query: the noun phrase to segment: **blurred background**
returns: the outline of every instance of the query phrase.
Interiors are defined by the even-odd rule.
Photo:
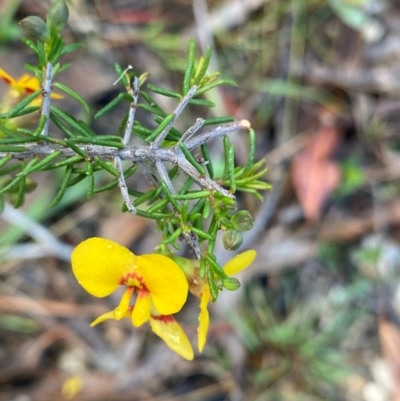
[[[19,211],[7,206],[0,220],[0,401],[78,400],[83,401],[280,401],[339,400],[400,401],[400,134],[400,3],[394,0],[70,0],[70,19],[63,36],[67,42],[81,41],[86,47],[64,58],[73,65],[58,78],[82,95],[96,112],[119,93],[113,64],[131,65],[138,75],[148,70],[151,83],[179,91],[185,67],[189,38],[195,38],[200,50],[210,45],[214,51],[210,69],[238,82],[238,87],[225,87],[210,94],[217,107],[206,112],[198,106],[186,111],[177,124],[187,128],[199,117],[230,115],[249,120],[257,133],[257,159],[265,158],[269,171],[264,178],[274,186],[261,202],[250,195],[238,195],[239,206],[253,212],[257,225],[246,234],[240,252],[251,247],[259,252],[255,264],[241,275],[242,288],[237,292],[223,292],[211,308],[211,323],[206,350],[189,363],[174,353],[146,327],[134,330],[129,321],[108,321],[92,329],[88,324],[100,314],[116,306],[119,296],[99,300],[89,296],[72,277],[69,258],[72,247],[90,236],[104,236],[129,247],[134,253],[150,253],[161,239],[151,222],[122,212],[120,191],[98,194],[87,202],[85,181],[69,190],[63,202],[49,211],[48,205],[57,192],[62,178],[50,173],[37,175],[38,186]],[[45,17],[49,2],[41,0],[0,0],[0,67],[16,78],[24,73],[24,62],[35,63],[31,50],[23,45],[18,21],[29,15]],[[77,103],[64,98],[59,105],[88,122],[99,133],[113,134],[126,110],[118,109],[98,122],[80,110]],[[194,345],[197,337],[198,300],[192,296],[178,318]],[[232,135],[238,163],[246,163],[248,141],[245,133]],[[234,256],[219,247],[216,252],[221,263]],[[173,99],[159,98],[168,111],[176,107]],[[223,157],[220,142],[212,145],[215,159]],[[145,189],[145,180],[137,176],[130,185]],[[146,124],[146,115],[138,112],[138,118]],[[7,88],[0,82],[0,94]]]

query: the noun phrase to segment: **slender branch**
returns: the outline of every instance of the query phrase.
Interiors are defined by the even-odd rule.
[[[196,123],[192,126],[183,134],[178,143],[178,146],[179,148],[179,144],[183,143],[189,140],[203,125],[205,120],[200,118],[199,117],[196,121]]]
[[[49,125],[50,119],[51,94],[51,90],[52,90],[51,86],[52,82],[53,66],[50,62],[48,62],[46,68],[45,82],[43,86],[43,99],[42,103],[41,116],[46,116],[46,121],[42,130],[41,135],[48,136]]]
[[[189,150],[192,150],[213,139],[218,138],[232,132],[244,130],[249,130],[251,126],[249,120],[240,120],[230,123],[219,126],[211,131],[205,132],[186,142],[186,145]]]
[[[123,143],[126,147],[129,144],[131,136],[133,126],[135,118],[135,114],[137,106],[138,97],[139,91],[139,80],[135,75],[134,80],[131,84],[130,93],[131,94],[133,98],[133,102],[131,103],[125,131],[123,139]]]
[[[129,212],[135,214],[136,214],[136,209],[130,199],[126,183],[122,166],[121,158],[117,155],[114,159],[114,165],[117,170],[119,174],[119,185],[121,193],[123,200],[126,205]]]
[[[176,120],[180,115],[184,109],[192,99],[196,93],[197,89],[197,87],[195,84],[188,92],[178,105],[173,113],[174,116],[172,120],[153,142],[152,145],[155,148],[159,148],[171,129]]]

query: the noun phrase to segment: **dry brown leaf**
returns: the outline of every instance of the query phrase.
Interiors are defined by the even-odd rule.
[[[294,159],[292,165],[292,179],[296,194],[304,212],[305,217],[310,220],[316,220],[320,215],[323,204],[338,185],[340,181],[340,170],[337,162],[330,159],[330,157],[338,145],[341,138],[341,132],[337,127],[331,126],[321,126],[309,143]]]
[[[119,213],[119,214],[108,217],[101,222],[99,230],[99,236],[107,238],[127,247],[145,233],[150,223],[147,219],[127,213]]]
[[[379,336],[383,355],[391,370],[393,381],[392,401],[400,401],[400,328],[385,318],[381,316],[378,321]]]

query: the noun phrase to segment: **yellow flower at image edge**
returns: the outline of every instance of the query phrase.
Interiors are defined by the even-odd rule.
[[[201,294],[200,307],[199,321],[198,334],[198,347],[200,353],[203,349],[206,342],[207,334],[209,326],[209,318],[208,305],[212,298],[208,284],[204,284],[204,286]],[[225,264],[223,268],[225,272],[228,276],[232,276],[249,267],[256,257],[256,251],[252,250],[249,250],[238,255]]]
[[[16,79],[9,75],[7,72],[0,68],[0,79],[4,81],[9,87],[8,91],[3,96],[0,106],[0,113],[6,113],[12,109],[15,105],[31,94],[40,89],[40,81],[34,76],[27,74],[22,75],[20,78]],[[18,117],[8,120],[14,122],[8,124],[12,127],[13,126],[20,128],[26,127],[33,123],[38,117],[38,113],[32,113],[25,116]],[[42,102],[42,96],[38,96],[31,102],[29,106],[40,106]],[[62,99],[64,96],[51,92],[51,98],[58,99]],[[31,116],[31,114],[36,114],[36,116]]]
[[[139,327],[149,320],[153,331],[165,341],[169,347],[186,359],[193,360],[193,350],[184,332],[172,315],[180,310],[186,301],[188,292],[188,283],[183,272],[177,264],[168,257],[157,254],[151,254],[136,256],[126,248],[112,241],[101,238],[91,238],[79,244],[73,251],[71,260],[73,272],[80,285],[93,296],[102,297],[108,296],[121,285],[126,286],[126,289],[117,308],[97,318],[91,325],[95,325],[107,319],[119,319],[130,317],[134,326]],[[130,301],[136,289],[137,297],[134,307],[130,306]]]

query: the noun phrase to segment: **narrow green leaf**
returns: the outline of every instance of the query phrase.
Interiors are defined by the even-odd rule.
[[[180,94],[164,88],[151,84],[147,84],[147,88],[151,91],[158,94],[168,97],[176,98],[180,99],[181,97],[181,95]]]
[[[60,162],[47,166],[44,170],[48,170],[55,169],[63,167],[77,163],[82,161],[83,160],[82,156],[77,155],[66,159]]]
[[[23,205],[25,197],[26,179],[24,176],[20,183],[18,193],[14,204],[14,208],[17,209],[21,206]]]
[[[232,117],[228,116],[223,116],[225,117],[218,117],[206,119],[204,121],[203,126],[215,125],[229,123],[234,121],[236,120]]]
[[[178,200],[196,200],[202,198],[204,198],[210,196],[211,192],[212,191],[206,190],[201,190],[197,191],[192,191],[184,194],[180,194],[174,195],[174,198]]]
[[[234,152],[234,147],[232,144],[228,152],[228,172],[230,188],[231,193],[235,193],[236,191],[235,169]]]
[[[184,75],[183,86],[183,90],[181,94],[186,95],[190,89],[191,85],[191,83],[195,61],[195,50],[196,44],[194,40],[190,39],[189,43],[188,62],[186,70]]]
[[[212,82],[201,87],[197,90],[196,95],[197,96],[210,90],[218,86],[224,85],[237,86],[236,82],[232,80],[228,79],[220,79]]]
[[[207,259],[203,258],[200,260],[199,273],[201,278],[205,278],[204,277],[206,273],[206,260]]]
[[[25,63],[24,66],[25,69],[30,72],[34,74],[36,74],[37,70],[38,70],[37,66],[32,65],[28,63]]]
[[[209,199],[206,199],[205,206],[204,204],[203,212],[202,216],[204,220],[207,220],[209,218],[211,210],[211,203]]]
[[[213,277],[214,275],[209,273],[208,276],[208,281],[210,292],[212,297],[212,301],[215,302],[218,297],[218,289],[214,281]]]
[[[73,90],[67,86],[58,82],[55,82],[54,84],[53,82],[53,86],[59,89],[77,101],[85,110],[88,114],[90,112],[90,108],[86,101],[77,93]]]
[[[47,116],[45,115],[41,115],[39,122],[39,123],[33,134],[33,135],[37,135],[41,134],[45,125],[47,120]]]
[[[0,168],[1,168],[7,164],[12,158],[12,155],[8,155],[4,156],[4,157],[0,159]]]
[[[152,213],[156,212],[161,209],[165,207],[169,202],[168,198],[163,198],[165,199],[162,199],[157,202],[147,210],[147,212],[152,214]]]
[[[209,107],[215,107],[215,103],[211,101],[202,99],[193,99],[188,103],[192,105],[193,105]]]
[[[24,44],[36,53],[38,52],[37,46],[34,41],[28,38],[23,38],[22,40]]]
[[[201,58],[193,79],[195,85],[199,85],[205,76],[208,68],[211,57],[212,52],[211,51],[211,47],[207,46],[205,55]]]
[[[41,91],[41,89],[39,89],[34,92],[25,98],[15,106],[8,112],[6,114],[8,118],[12,118],[16,116],[23,109],[27,106],[36,98],[40,95]]]
[[[96,156],[94,159],[97,164],[101,166],[101,167],[112,175],[116,177],[119,177],[119,173],[115,168],[114,166],[109,163],[104,161],[100,158]]]
[[[188,177],[183,186],[182,185],[180,192],[179,190],[179,195],[182,195],[186,193],[190,188],[194,182],[194,179],[192,177]]]
[[[51,112],[53,113],[59,118],[64,121],[71,126],[72,129],[76,131],[77,134],[73,136],[77,136],[78,133],[85,137],[91,138],[91,133],[86,131],[78,122],[75,118],[75,117],[64,111],[54,106],[51,106]]]
[[[145,141],[148,143],[156,139],[161,132],[168,126],[174,118],[175,116],[174,114],[170,114],[166,116],[157,128],[153,131],[151,135],[146,138]]]
[[[37,53],[39,60],[39,68],[44,68],[46,65],[46,55],[45,51],[44,44],[43,42],[37,42]]]
[[[86,153],[76,145],[75,144],[71,139],[66,139],[65,141],[66,145],[74,151],[78,155],[84,158],[85,159],[88,157]]]
[[[63,175],[63,179],[60,190],[59,191],[54,200],[50,203],[49,207],[54,207],[60,202],[64,195],[68,185],[72,172],[72,165],[70,165],[66,167],[65,174]]]
[[[210,154],[209,149],[207,144],[202,144],[201,147],[202,154],[204,158],[206,167],[208,172],[211,179],[214,179],[214,171],[212,161]]]
[[[201,175],[205,176],[206,174],[205,170],[202,165],[200,165],[191,153],[184,143],[179,144],[179,145],[182,152],[185,156],[188,161],[192,164]]]
[[[64,63],[59,69],[58,73],[60,73],[70,68],[73,65],[70,63]]]
[[[141,103],[137,106],[147,111],[152,114],[157,115],[163,118],[167,115],[165,112],[159,109],[146,104]]]
[[[244,172],[248,172],[251,168],[253,166],[255,154],[255,131],[252,129],[250,129],[249,132],[249,145],[250,143],[249,156],[247,162],[244,169]]]
[[[94,179],[93,164],[89,161],[87,164],[87,170],[86,174],[88,178],[89,182],[87,193],[87,199],[91,199],[93,195],[94,189]]]
[[[178,228],[173,234],[169,234],[167,237],[167,239],[162,242],[165,244],[169,244],[173,243],[176,239],[178,239],[180,235],[181,235],[183,231],[183,227],[182,226]]]
[[[31,168],[25,171],[25,168],[24,171],[24,175],[29,174],[35,171],[39,170],[45,166],[51,163],[51,161],[52,161],[60,156],[61,152],[62,151],[59,150],[55,151],[43,159],[39,162],[35,163]]]
[[[203,207],[205,203],[206,199],[204,198],[202,199],[200,199],[192,208],[189,214],[188,219],[188,220],[192,220],[193,219],[193,215],[199,212]]]
[[[8,192],[17,186],[24,178],[24,176],[18,176],[10,183],[4,187],[0,189],[0,195],[4,194]]]
[[[125,100],[127,100],[132,103],[132,98],[129,94],[125,93],[120,93],[118,96],[111,101],[105,106],[96,113],[94,117],[95,119],[99,118],[103,116],[112,110],[120,103]]]
[[[63,48],[60,54],[60,56],[70,53],[77,50],[85,47],[86,46],[82,43],[71,43],[73,44],[65,45]]]
[[[193,226],[191,227],[191,231],[192,231],[200,237],[211,241],[215,239],[208,233],[197,228]]]
[[[222,279],[225,279],[229,277],[227,275],[221,266],[211,257],[208,257],[207,260],[209,264],[212,269],[213,273],[218,277]]]
[[[31,107],[26,107],[21,110],[17,112],[11,117],[9,118],[14,118],[25,115],[38,111],[40,108],[40,106],[29,106]]]
[[[136,211],[136,215],[146,218],[156,220],[168,218],[172,217],[171,216],[171,214],[161,214],[154,213],[156,214],[151,214],[145,211],[138,209]]]
[[[147,92],[141,91],[139,92],[141,96],[148,104],[150,106],[157,109],[158,111],[163,113],[164,117],[166,114],[158,104]]]
[[[189,204],[189,200],[188,199],[183,201],[182,211],[181,215],[183,223],[187,223],[188,213]]]
[[[178,201],[176,200],[174,196],[170,191],[167,185],[163,180],[161,183],[161,187],[162,186],[164,192],[168,198],[170,202],[173,206],[175,210],[179,213],[181,213],[182,208]]]
[[[129,84],[127,76],[127,73],[124,73],[123,69],[121,67],[118,63],[115,63],[114,65],[117,75],[118,78],[120,78],[120,81],[125,88],[126,88],[130,85]]]
[[[48,61],[49,61],[54,65],[57,61],[61,55],[64,45],[63,38],[62,40],[61,36],[56,36],[49,53],[47,57]]]
[[[37,142],[37,138],[0,138],[0,145],[22,144],[24,144],[32,142]]]
[[[5,145],[0,145],[0,152],[22,152],[26,151],[26,147],[21,146]]]

